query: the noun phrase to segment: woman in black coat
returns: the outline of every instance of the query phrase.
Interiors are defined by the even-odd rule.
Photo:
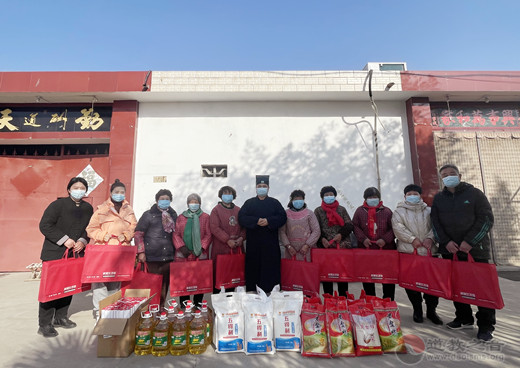
[[[71,256],[74,251],[82,256],[85,247],[89,240],[86,231],[87,226],[93,213],[93,207],[82,199],[88,189],[88,185],[85,179],[76,176],[70,180],[67,186],[69,197],[59,198],[50,204],[45,211],[39,225],[41,233],[45,236],[41,256],[42,262],[61,259],[67,250]],[[72,296],[62,298],[39,304],[39,328],[38,333],[46,337],[53,337],[59,335],[54,327],[73,328],[77,325],[68,318],[68,309],[72,300]]]

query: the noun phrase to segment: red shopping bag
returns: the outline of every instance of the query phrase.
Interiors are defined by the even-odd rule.
[[[318,265],[319,271],[320,281],[337,282],[349,282],[353,281],[353,275],[354,263],[351,250],[349,249],[340,249],[338,244],[336,249],[332,248],[313,248],[311,251],[311,255],[312,263]]]
[[[178,261],[170,263],[170,294],[172,297],[207,293],[213,293],[213,265],[212,260],[200,260],[198,259],[194,261]]]
[[[451,299],[452,295],[451,276],[451,270],[452,266],[450,260],[430,256],[432,255],[428,249],[428,256],[422,256],[418,255],[415,249],[413,254],[399,253],[399,285],[404,288],[426,293],[430,295],[440,297],[446,299]]]
[[[82,275],[81,280],[86,283],[127,281],[131,280],[133,275],[136,255],[136,251],[137,247],[133,246],[111,245],[98,245],[90,244],[86,246],[85,257],[85,264]]]
[[[354,282],[384,283],[397,284],[399,275],[399,255],[397,250],[379,250],[358,248],[352,250],[354,261]]]
[[[148,268],[146,264],[139,263],[136,267],[133,274],[132,280],[128,281],[122,282],[121,286],[122,296],[124,296],[126,289],[150,289],[150,296],[156,294],[150,302],[151,305],[156,304],[160,304],[160,300],[162,287],[162,282],[163,276],[159,274],[148,273]]]
[[[43,262],[38,299],[39,302],[47,302],[92,289],[91,285],[82,283],[81,278],[82,271],[84,266],[85,258],[81,257],[68,257],[68,249],[62,259]]]
[[[504,303],[501,293],[495,264],[475,262],[472,256],[469,253],[467,262],[457,260],[457,256],[455,254],[452,264],[452,285],[453,289],[452,296],[453,301],[464,303],[495,309],[503,309]]]
[[[216,263],[215,284],[215,289],[220,289],[221,287],[230,288],[234,288],[238,286],[245,286],[245,254],[243,254],[239,246],[237,254],[221,254],[217,255]]]
[[[281,289],[285,291],[302,291],[304,295],[311,296],[319,295],[320,281],[319,266],[310,262],[296,260],[294,256],[292,259],[281,259]]]

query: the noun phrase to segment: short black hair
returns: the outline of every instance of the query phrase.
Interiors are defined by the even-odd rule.
[[[80,182],[84,185],[87,191],[88,191],[88,184],[86,180],[84,178],[80,177],[74,177],[72,178],[71,178],[67,186],[67,190],[71,190],[70,189],[75,183]]]
[[[335,188],[332,186],[324,186],[320,191],[320,196],[323,200],[324,196],[324,194],[330,192],[334,193],[334,196],[337,196],[337,192]]]
[[[171,191],[167,189],[161,189],[156,193],[155,198],[156,202],[158,201],[161,196],[165,195],[169,196],[171,202],[173,198]]]
[[[218,192],[218,196],[221,200],[224,192],[227,191],[231,192],[233,196],[233,199],[236,199],[236,190],[233,188],[229,186],[224,186],[220,188]]]
[[[366,188],[363,194],[363,198],[366,200],[369,197],[376,196],[380,199],[381,199],[381,195],[378,189],[374,187],[370,187]]]
[[[458,174],[460,174],[460,172],[457,166],[453,164],[446,164],[444,165],[439,169],[439,173],[445,169],[450,168],[455,169]]]
[[[295,197],[303,197],[301,198],[305,199],[305,194],[302,190],[296,189],[298,190],[294,190],[290,195],[290,200],[288,204],[288,207],[292,209],[294,209],[292,202]],[[306,204],[304,204],[304,209],[306,206]]]
[[[123,187],[126,191],[126,187],[119,179],[115,179],[114,183],[112,184],[110,188],[110,192],[112,192],[115,188],[119,187]]]
[[[413,184],[409,184],[404,188],[404,192],[405,196],[408,192],[413,191],[415,191],[419,193],[420,194],[422,194],[422,189],[419,185]]]

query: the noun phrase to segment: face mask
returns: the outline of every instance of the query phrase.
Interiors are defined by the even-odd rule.
[[[169,208],[171,201],[169,200],[158,200],[158,207],[163,210],[165,210]]]
[[[233,195],[231,194],[223,194],[222,197],[222,201],[227,204],[231,203],[233,200]]]
[[[371,207],[375,207],[379,204],[380,200],[379,198],[367,198],[366,201],[367,205]]]
[[[187,206],[189,206],[189,210],[192,212],[195,212],[199,210],[200,206],[200,204],[196,203],[191,203]]]
[[[122,202],[125,198],[125,194],[112,194],[111,197],[114,202]]]
[[[420,197],[419,195],[408,195],[410,196],[406,196],[406,201],[410,203],[415,204],[419,203],[421,198]]]
[[[335,199],[335,196],[324,196],[323,200],[326,204],[330,204],[334,203]]]
[[[85,196],[86,191],[84,190],[71,190],[70,193],[71,197],[77,200],[79,200]]]
[[[303,208],[304,204],[304,200],[293,200],[292,202],[292,206],[293,205],[295,209],[299,210],[299,209]]]
[[[442,179],[445,186],[449,188],[453,188],[460,184],[460,180],[459,176],[447,176]]]
[[[257,195],[261,197],[265,197],[266,196],[268,192],[268,188],[260,187],[261,188],[256,188]]]

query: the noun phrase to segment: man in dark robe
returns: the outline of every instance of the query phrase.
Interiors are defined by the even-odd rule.
[[[281,255],[278,234],[278,229],[284,225],[287,219],[285,210],[279,201],[268,196],[269,184],[269,176],[265,175],[256,175],[256,188],[257,196],[249,199],[243,205],[238,214],[238,220],[240,225],[246,229],[246,254],[245,265],[246,287],[247,291],[256,291],[257,285],[266,292],[270,292],[275,285],[280,284],[281,279],[280,264]]]

